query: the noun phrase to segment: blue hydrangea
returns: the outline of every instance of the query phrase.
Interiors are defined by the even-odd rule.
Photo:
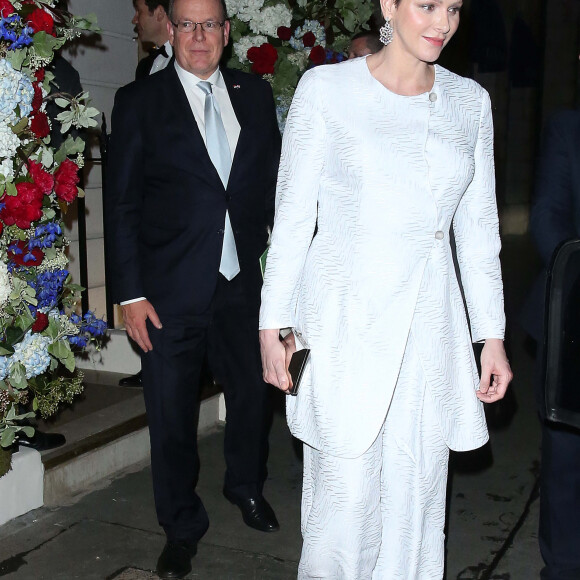
[[[4,380],[7,376],[9,371],[10,357],[4,356],[0,356],[0,380]]]
[[[14,70],[11,64],[5,59],[0,59],[0,120],[10,124],[17,121],[16,108],[19,107],[19,117],[28,116],[32,110],[31,104],[34,94],[32,83],[28,76],[18,71]]]
[[[17,343],[14,347],[15,351],[11,358],[15,362],[19,362],[23,364],[26,370],[26,378],[29,379],[37,376],[45,372],[50,364],[50,356],[47,349],[51,342],[52,338],[28,331],[21,342]]]

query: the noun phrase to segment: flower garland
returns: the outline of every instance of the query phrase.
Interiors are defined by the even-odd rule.
[[[283,131],[288,110],[296,87],[301,76],[308,68],[322,64],[340,62],[346,58],[344,53],[353,35],[366,28],[374,8],[372,0],[225,0],[231,23],[231,36],[233,43],[233,53],[227,66],[253,72],[263,76],[271,83],[276,101],[279,127]]]
[[[89,312],[82,316],[76,313],[81,288],[71,283],[61,216],[78,196],[84,195],[79,186],[78,170],[83,166],[84,140],[69,135],[58,148],[51,145],[51,120],[46,111],[47,102],[53,100],[62,111],[55,118],[64,134],[72,127],[80,129],[96,126],[97,110],[87,105],[88,94],[70,95],[59,92],[54,77],[48,68],[56,50],[86,30],[97,30],[94,16],[78,18],[56,7],[56,0],[0,0],[0,448],[10,448],[20,430],[31,436],[33,429],[20,423],[23,419],[34,416],[34,412],[20,414],[18,406],[32,400],[33,408],[45,416],[55,412],[61,402],[68,401],[82,390],[82,373],[75,369],[74,351],[105,335],[106,324]]]

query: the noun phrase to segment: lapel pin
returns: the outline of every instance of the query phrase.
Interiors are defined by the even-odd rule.
[[[236,85],[233,85],[233,89],[239,89],[242,87],[238,84],[234,84]]]

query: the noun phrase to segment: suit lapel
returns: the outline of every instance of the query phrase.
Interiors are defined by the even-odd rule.
[[[178,76],[174,66],[168,66],[165,70],[154,74],[161,74],[168,69],[168,76],[166,85],[168,94],[165,100],[168,106],[174,111],[173,116],[178,124],[187,135],[186,142],[191,143],[185,156],[187,165],[190,165],[194,161],[203,165],[202,172],[213,185],[214,181],[217,187],[223,185],[217,171],[210,158],[204,141],[192,110],[184,88]]]
[[[237,81],[228,69],[221,68],[222,74],[234,112],[240,125],[240,133],[232,161],[232,165],[230,173],[230,178],[228,184],[232,182],[232,177],[236,169],[240,162],[245,146],[244,141],[246,134],[246,129],[248,122],[248,111],[246,106],[246,102],[243,83]]]

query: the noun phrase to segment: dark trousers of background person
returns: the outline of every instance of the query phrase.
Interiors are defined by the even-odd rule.
[[[540,480],[540,507],[539,544],[545,566],[541,573],[541,580],[580,580],[580,430],[545,420],[544,392],[541,372],[542,350],[541,345],[538,349],[538,364],[536,396],[542,427],[542,450]],[[578,377],[578,388],[580,388],[580,377]]]
[[[239,498],[255,497],[260,494],[267,475],[268,435],[271,419],[268,386],[263,382],[258,337],[258,313],[248,313],[240,275],[229,282],[221,275],[210,307],[205,314],[191,319],[166,317],[159,313],[163,326],[161,330],[148,326],[153,350],[142,356],[143,385],[151,442],[151,461],[155,501],[158,519],[170,540],[200,540],[209,525],[207,513],[195,490],[200,466],[197,445],[197,416],[201,367],[206,351],[212,374],[223,388],[227,411],[224,450],[226,465],[224,488]]]

